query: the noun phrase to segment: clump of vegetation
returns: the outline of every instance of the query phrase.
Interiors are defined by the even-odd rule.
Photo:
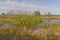
[[[28,32],[26,28],[17,28],[5,27],[7,28],[2,29],[4,28],[0,28],[0,40],[59,40],[60,38],[59,39],[60,35],[58,31],[60,30],[58,30],[59,28],[60,27],[55,28],[51,28],[51,27],[47,29],[46,28],[42,28],[37,30],[33,30],[29,29]]]
[[[18,15],[20,16],[17,15],[15,16],[11,17],[13,16],[8,17],[10,16],[5,17],[7,16],[2,16],[0,19],[1,19],[0,23],[2,24],[6,21],[12,24],[17,27],[22,27],[20,26],[25,27],[23,26],[27,27],[31,27],[35,25],[41,25],[43,22],[43,20],[41,16],[33,15]]]

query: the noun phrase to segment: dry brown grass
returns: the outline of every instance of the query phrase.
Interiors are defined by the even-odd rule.
[[[0,30],[0,40],[2,39],[3,40],[60,40],[60,27],[54,27],[42,28],[35,30],[28,29],[28,30],[25,28],[14,28],[9,27],[2,29],[1,27]]]

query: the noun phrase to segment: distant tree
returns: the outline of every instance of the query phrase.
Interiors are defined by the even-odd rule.
[[[7,14],[8,15],[16,15],[17,13],[17,11],[15,10],[10,10],[12,11],[8,11]]]
[[[5,13],[2,13],[2,15],[5,15]]]
[[[48,12],[48,16],[51,16],[51,12]]]
[[[34,14],[37,15],[41,15],[40,12],[41,11],[35,11]]]

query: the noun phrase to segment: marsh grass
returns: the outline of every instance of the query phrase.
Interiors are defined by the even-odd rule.
[[[59,30],[60,27],[55,27],[53,28],[51,27],[47,29],[48,28],[42,28],[37,30],[33,30],[29,29],[28,32],[26,28],[15,28],[7,27],[3,29],[1,27],[0,30],[0,40],[60,40],[59,36],[60,38],[60,28]]]
[[[6,21],[13,24],[15,27],[11,26],[13,27],[8,26],[4,28],[0,28],[0,40],[60,40],[60,27],[57,27],[57,24],[51,25],[53,24],[49,24],[49,27],[48,25],[43,27],[36,30],[29,29],[31,28],[29,27],[33,28],[33,24],[34,25],[38,24],[40,28],[41,25],[44,25],[43,20],[41,16],[25,16],[21,15],[23,16],[18,16],[10,17],[12,16],[8,17],[3,16],[3,19],[1,16],[0,20],[1,26],[2,24],[2,23],[6,22]]]

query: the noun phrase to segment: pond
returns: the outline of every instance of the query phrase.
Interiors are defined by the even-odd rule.
[[[60,24],[60,20],[52,19],[54,20],[50,19],[51,20],[46,19],[42,22],[45,24],[49,24],[49,23],[53,24],[54,23],[55,24],[56,23]],[[9,27],[15,27],[11,22],[10,24],[7,20],[6,22],[2,23],[1,27],[3,28],[11,26]],[[34,25],[30,28],[34,30],[41,28],[43,27],[39,25]]]
[[[54,20],[50,19],[51,20],[46,19],[42,22],[45,24],[50,24],[48,23],[53,24],[60,24],[60,20],[52,19]],[[44,28],[44,25],[40,26],[39,25],[35,25],[32,29],[36,30],[37,29]]]
[[[14,27],[15,26],[11,23],[7,21],[5,22],[3,22],[0,26],[2,28],[10,27]]]
[[[52,19],[48,20],[49,19],[45,19],[43,22],[46,24],[52,23],[50,24],[56,24],[54,23],[60,24],[60,20],[53,19],[52,21]]]

